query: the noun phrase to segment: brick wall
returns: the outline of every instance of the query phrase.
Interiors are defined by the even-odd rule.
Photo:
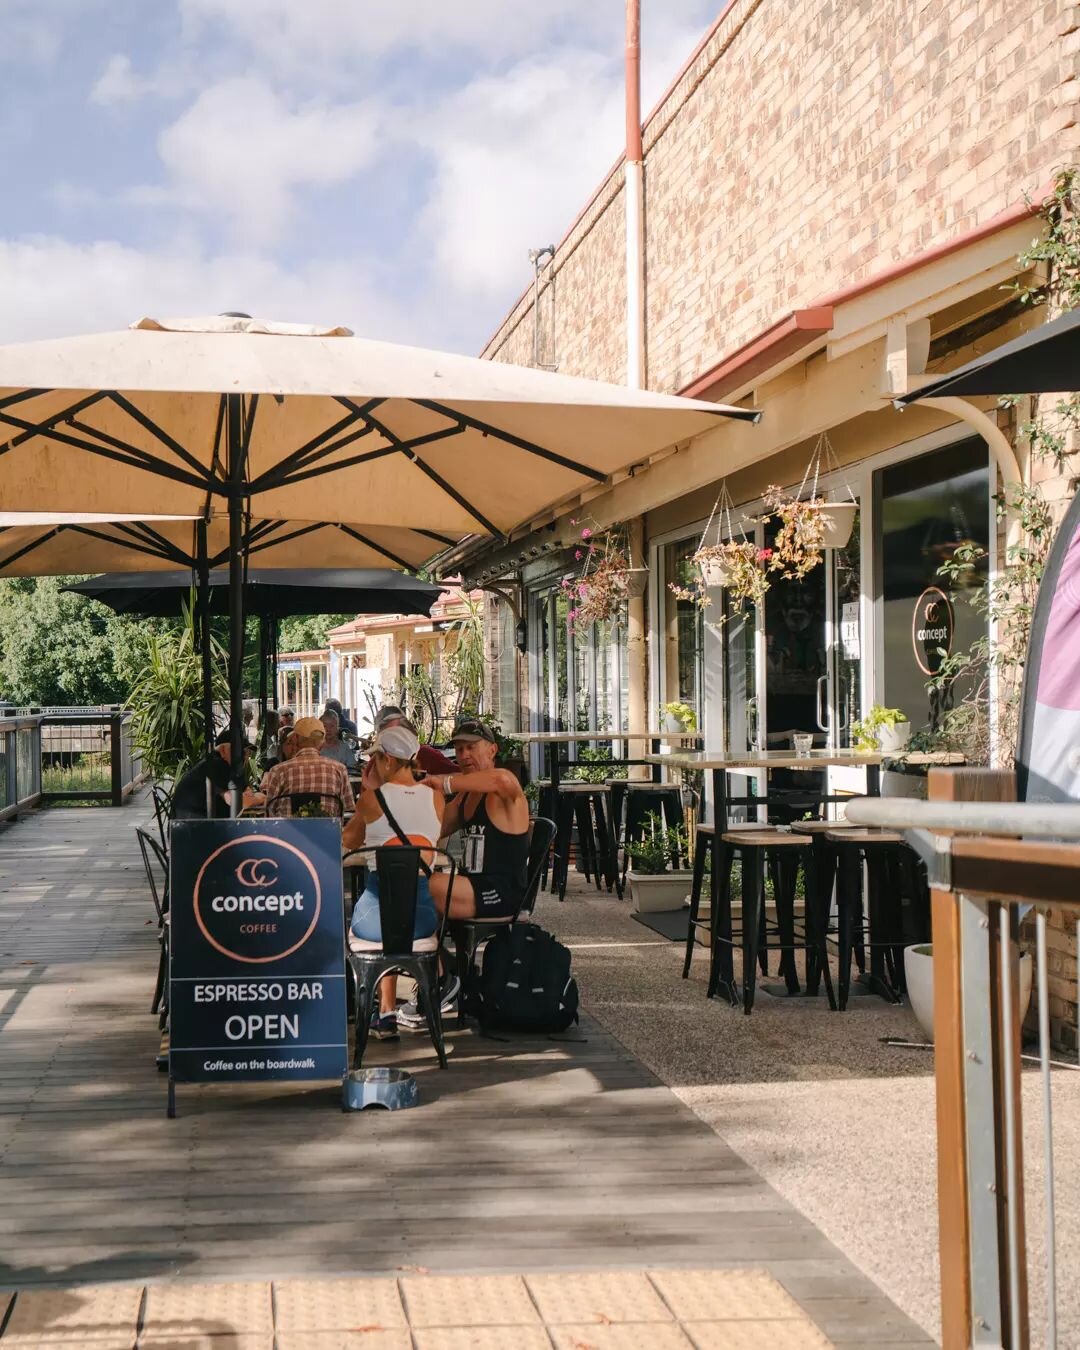
[[[648,300],[648,384],[655,389],[676,390],[785,314],[987,221],[1043,184],[1077,153],[1076,94],[1080,60],[1080,7],[1055,0],[736,0],[645,130]],[[556,251],[555,351],[562,372],[617,380],[624,378],[624,215],[619,168]],[[533,336],[530,295],[505,320],[484,355],[531,365]]]

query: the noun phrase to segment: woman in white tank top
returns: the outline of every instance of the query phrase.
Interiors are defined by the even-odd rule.
[[[342,838],[346,851],[373,846],[400,846],[402,841],[387,819],[374,793],[380,788],[396,823],[412,844],[434,847],[440,836],[444,800],[428,788],[417,784],[412,774],[419,743],[414,731],[400,724],[381,731],[364,771],[363,786],[353,817],[344,828]],[[368,868],[366,886],[353,911],[350,930],[360,940],[381,942],[378,876],[373,865]],[[396,1037],[396,976],[388,975],[379,983],[380,1013],[372,1022],[372,1034],[381,1040]],[[428,937],[435,932],[439,919],[425,874],[419,875],[414,938]]]

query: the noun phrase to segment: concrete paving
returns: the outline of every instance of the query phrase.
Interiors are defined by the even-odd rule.
[[[699,947],[688,981],[681,980],[682,944],[666,941],[630,918],[630,905],[596,893],[576,878],[564,904],[545,896],[537,917],[573,948],[575,967],[591,1012],[784,1197],[818,1226],[897,1306],[936,1339],[940,1333],[937,1242],[935,1101],[932,1052],[885,1046],[882,1037],[923,1040],[911,1011],[870,996],[854,997],[846,1014],[829,1013],[825,1001],[759,995],[751,1017],[705,997],[707,952]],[[1064,1068],[1053,1075],[1060,1345],[1080,1345],[1080,1301],[1075,1294],[1080,1252],[1080,1072]],[[1036,1070],[1024,1075],[1025,1165],[1032,1345],[1045,1344],[1045,1251],[1040,1086]]]

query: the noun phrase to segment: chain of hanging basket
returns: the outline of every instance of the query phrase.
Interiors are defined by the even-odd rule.
[[[822,432],[819,436],[805,471],[798,491],[795,495],[797,500],[801,500],[812,470],[814,476],[809,500],[816,501],[819,497],[819,482],[823,453],[825,458],[825,474],[835,473],[843,476],[844,487],[852,503],[857,505],[857,500],[838,460],[827,433]]]

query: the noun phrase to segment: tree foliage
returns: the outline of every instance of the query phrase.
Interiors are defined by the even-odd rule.
[[[145,658],[144,636],[151,621],[119,617],[98,603],[81,596],[64,593],[62,588],[81,578],[66,576],[0,580],[0,692],[16,704],[96,704],[123,701]]]
[[[350,621],[357,616],[353,614],[340,615],[321,614],[283,619],[280,626],[278,647],[281,653],[320,650],[328,645],[328,634],[330,630]]]

